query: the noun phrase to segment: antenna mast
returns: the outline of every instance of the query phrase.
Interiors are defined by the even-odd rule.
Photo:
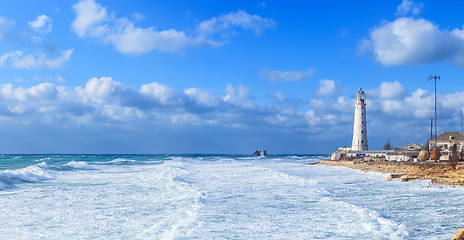
[[[430,75],[428,78],[428,80],[430,80],[434,79],[435,93],[434,97],[435,103],[435,110],[434,108],[435,112],[435,138],[437,138],[437,96],[436,91],[437,93],[436,88],[437,84],[436,83],[438,78],[440,81],[440,76],[433,75],[435,76]],[[437,142],[437,139],[436,140]]]

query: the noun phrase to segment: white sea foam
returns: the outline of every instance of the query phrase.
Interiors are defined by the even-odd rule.
[[[55,179],[55,175],[48,169],[48,165],[44,162],[24,168],[15,170],[5,170],[2,172],[0,174],[2,177],[13,180],[18,180],[26,182],[40,182],[46,180],[50,180]]]
[[[59,173],[53,185],[45,185],[39,188],[16,189],[9,195],[0,195],[0,205],[2,209],[0,213],[0,220],[5,228],[0,226],[0,236],[5,239],[17,239],[19,235],[24,239],[87,239],[91,238],[108,239],[185,239],[196,226],[198,211],[201,207],[201,192],[184,181],[178,181],[183,175],[188,173],[180,162],[167,162],[162,164],[150,165],[131,165],[127,166],[113,165],[102,166],[101,171],[68,171]]]
[[[330,218],[326,220],[326,224],[332,225],[327,230],[328,233],[334,233],[339,238],[345,239],[347,238],[370,239],[403,239],[408,238],[409,234],[404,224],[399,224],[391,220],[379,216],[377,212],[366,209],[355,205],[340,201],[335,201],[332,199],[324,196],[320,201],[321,206],[326,212],[330,214]]]
[[[108,162],[111,164],[136,164],[137,161],[132,159],[121,158],[117,158],[111,161]]]
[[[91,165],[86,162],[76,161],[72,161],[66,164],[66,166],[68,166],[72,168],[86,170],[98,170],[99,168],[97,166]]]
[[[259,160],[254,162],[207,163],[185,166],[192,174],[190,181],[202,187],[205,192],[204,202],[205,206],[200,210],[199,221],[203,223],[203,227],[195,230],[193,236],[211,239],[246,238],[251,235],[256,239],[278,239],[282,238],[305,239],[312,238],[329,239],[360,238],[374,236],[370,239],[403,239],[409,234],[404,225],[382,217],[373,211],[327,197],[330,193],[318,181],[307,178],[310,168],[301,164]]]
[[[62,171],[49,169],[45,163],[33,166],[56,175],[55,180],[42,184],[0,192],[0,223],[0,236],[5,239],[212,239],[439,239],[451,239],[459,225],[464,221],[462,205],[463,188],[451,188],[429,187],[423,182],[397,182],[385,181],[383,175],[365,173],[344,168],[333,168],[322,166],[309,166],[293,159],[274,161],[272,157],[261,159],[238,159],[205,157],[201,160],[185,157],[168,160],[160,164],[140,164],[145,158],[132,157],[136,164],[103,164],[107,158],[102,156],[98,171]],[[3,171],[0,176],[0,188],[7,178]],[[32,172],[25,168],[13,171]],[[59,166],[55,159],[52,166]]]

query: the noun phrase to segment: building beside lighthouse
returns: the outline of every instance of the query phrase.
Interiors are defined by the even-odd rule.
[[[355,105],[354,120],[353,134],[352,145],[351,150],[356,151],[367,151],[368,149],[367,131],[366,112],[366,101],[365,94],[360,87],[356,95]]]

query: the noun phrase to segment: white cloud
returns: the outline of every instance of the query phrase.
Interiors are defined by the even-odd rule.
[[[400,82],[396,81],[394,82],[383,82],[381,83],[379,88],[369,90],[365,91],[368,96],[372,96],[373,98],[390,99],[402,99],[406,96],[407,92],[407,89]]]
[[[403,105],[402,101],[396,100],[388,100],[390,99],[382,101],[382,108],[383,112],[388,113],[394,114],[403,110]]]
[[[394,82],[382,82],[380,86],[380,97],[386,99],[401,99],[407,94],[407,90],[406,89],[400,82],[396,81]]]
[[[108,14],[105,7],[103,7],[94,0],[82,0],[73,6],[76,16],[72,24],[72,28],[81,38],[88,37],[94,37],[102,40],[103,42],[112,44],[117,50],[123,53],[136,55],[145,53],[154,50],[173,53],[179,52],[188,47],[219,47],[228,41],[222,39],[219,41],[213,39],[212,35],[216,33],[230,34],[229,32],[236,27],[252,30],[257,34],[274,24],[273,20],[264,18],[257,15],[250,15],[243,11],[239,11],[201,22],[197,28],[197,36],[193,35],[189,35],[182,31],[171,29],[158,31],[153,27],[143,28],[135,26],[135,22],[126,18],[116,18],[114,14]]]
[[[181,100],[178,93],[175,89],[165,85],[154,82],[151,83],[142,85],[140,89],[140,93],[149,98],[154,99],[165,105],[170,105],[178,103],[182,102],[181,101]]]
[[[314,110],[310,110],[305,113],[305,118],[308,123],[310,126],[314,126],[319,125],[322,121],[322,119],[318,116],[316,114]]]
[[[201,36],[209,36],[219,32],[224,33],[229,33],[229,31],[234,29],[234,27],[240,27],[244,29],[251,30],[255,32],[255,34],[261,34],[264,29],[273,27],[277,24],[271,19],[266,18],[256,15],[251,15],[242,10],[238,10],[237,12],[231,12],[231,13],[200,22],[197,27],[197,33]]]
[[[315,96],[321,97],[325,96],[336,95],[340,93],[343,89],[343,88],[340,82],[328,79],[323,79],[319,81],[319,86],[317,91],[315,94]]]
[[[119,97],[121,93],[126,91],[126,87],[122,83],[114,81],[111,77],[104,77],[98,78],[94,77],[88,81],[83,89],[83,96],[86,101],[94,102],[100,104],[105,104],[112,103],[116,98],[118,102],[120,101]]]
[[[209,92],[205,90],[197,88],[191,88],[184,90],[184,94],[191,100],[198,104],[198,105],[210,107],[216,106],[220,103],[220,99],[214,96]]]
[[[145,116],[144,112],[134,107],[123,107],[116,105],[106,105],[102,108],[101,112],[101,116],[105,118],[106,119],[108,119],[120,122],[124,122],[135,121],[140,120],[145,118]]]
[[[127,22],[120,31],[117,31],[107,35],[106,39],[112,43],[120,52],[128,54],[141,54],[155,49],[171,53],[176,52],[190,45],[192,40],[182,32],[172,29],[161,31],[156,31],[152,28],[139,28],[134,26],[133,23]]]
[[[92,36],[99,35],[98,30],[99,28],[95,26],[108,19],[108,16],[105,8],[100,5],[93,0],[80,0],[77,4],[73,5],[73,8],[76,13],[76,18],[72,23],[72,27],[80,37],[85,37],[88,33]],[[90,34],[89,31],[93,31]]]
[[[417,3],[411,0],[403,0],[403,1],[399,6],[398,4],[396,15],[400,15],[402,16],[406,15],[410,13],[413,15],[417,15],[421,13],[423,11],[424,7],[424,6],[422,2]]]
[[[47,33],[51,31],[52,27],[52,19],[49,17],[45,15],[40,15],[33,21],[28,22],[29,26],[36,31]]]
[[[250,89],[241,84],[239,85],[237,89],[234,88],[232,84],[228,84],[226,88],[226,95],[227,96],[223,97],[224,102],[237,103],[235,104],[245,103],[249,103],[252,99],[252,93]]]
[[[0,38],[3,37],[4,32],[11,26],[14,25],[14,21],[8,19],[2,16],[0,16]]]
[[[301,71],[295,70],[290,71],[286,71],[274,70],[266,68],[263,68],[259,73],[258,75],[263,79],[269,82],[279,82],[298,81],[307,78],[311,77],[315,71],[311,68]]]
[[[427,20],[402,17],[397,19],[392,22],[386,22],[380,26],[376,27],[369,33],[370,39],[364,41],[359,47],[372,50],[375,56],[376,60],[384,65],[395,65],[422,64],[441,61],[448,61],[460,66],[464,66],[464,30],[460,29],[455,29],[451,31],[445,30],[440,30],[438,26]]]
[[[14,89],[11,84],[5,84],[1,85],[0,90],[1,95],[6,99],[11,100],[15,100],[23,102],[25,101],[48,100],[53,100],[57,95],[57,89],[55,85],[50,83],[41,83],[41,84],[25,89],[21,87]]]
[[[26,50],[20,50],[7,52],[0,56],[0,66],[11,66],[22,69],[36,69],[49,68],[54,69],[59,68],[70,59],[74,50],[73,49],[69,49],[61,51],[57,50],[57,44],[46,40],[45,35],[52,31],[52,23],[53,19],[45,15],[40,15],[33,20],[28,22],[28,28],[21,30],[14,30],[13,34],[9,35],[9,41],[14,42],[25,47]],[[0,17],[0,38],[8,26],[14,25],[14,22],[6,19],[4,17]]]
[[[51,56],[44,53],[38,52],[31,53],[27,54],[21,51],[17,51],[11,52],[5,54],[0,57],[0,65],[4,66],[8,63],[17,68],[26,69],[32,69],[51,68],[53,69],[61,67],[65,62],[69,60],[74,50],[73,49],[69,49],[64,51],[61,51],[59,55],[55,56]]]
[[[91,136],[101,133],[102,129],[109,129],[119,131],[124,128],[131,129],[130,134],[134,133],[133,129],[142,129],[143,136],[149,128],[157,134],[161,130],[169,133],[173,128],[182,131],[202,131],[214,127],[214,133],[227,130],[233,132],[239,131],[252,132],[257,131],[261,134],[272,132],[284,132],[294,136],[317,138],[321,145],[336,142],[341,145],[345,139],[350,139],[352,131],[354,101],[352,97],[340,96],[336,98],[317,98],[303,99],[299,102],[286,101],[286,104],[260,103],[254,100],[252,90],[243,85],[236,86],[229,84],[221,96],[215,96],[209,91],[199,88],[191,88],[180,91],[169,86],[154,82],[142,85],[138,88],[133,88],[110,77],[90,78],[84,85],[73,88],[69,88],[51,83],[43,83],[28,87],[16,87],[12,84],[0,84],[0,120],[7,125],[12,124],[23,126],[49,126],[60,130],[86,128],[91,130]],[[433,114],[433,95],[421,88],[409,93],[400,82],[381,83],[377,88],[364,90],[377,93],[367,95],[367,103],[368,125],[370,137],[386,134],[406,134],[410,132],[427,134],[430,118]],[[453,125],[459,120],[456,114],[464,105],[464,91],[439,95],[439,121],[443,129],[454,130]],[[159,138],[167,137],[166,133]],[[277,97],[283,95],[278,92]],[[302,102],[310,105],[300,104]]]

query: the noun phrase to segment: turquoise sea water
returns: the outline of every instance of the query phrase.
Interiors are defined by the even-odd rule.
[[[307,165],[326,156],[312,155],[275,155],[263,158],[240,155],[0,155],[0,239],[7,239],[450,239],[456,234],[456,229],[464,227],[464,187],[432,185],[427,181],[407,182],[385,181],[386,175],[377,173],[365,173],[347,168]]]

